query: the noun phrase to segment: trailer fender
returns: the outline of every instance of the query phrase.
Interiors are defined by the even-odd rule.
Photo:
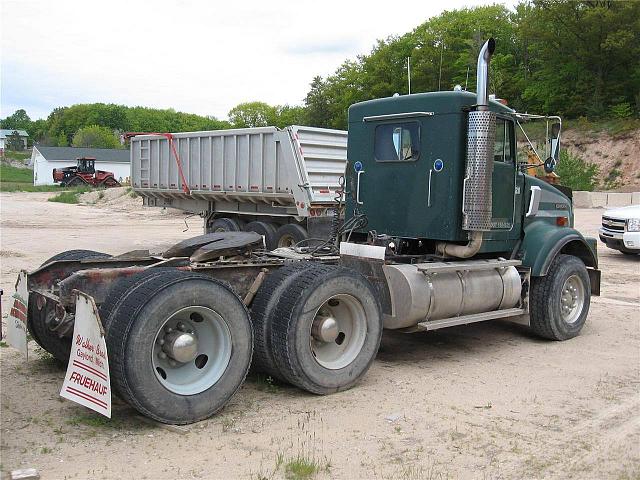
[[[597,269],[598,265],[596,245],[595,239],[583,237],[581,233],[572,228],[560,227],[544,222],[535,222],[524,228],[524,237],[519,250],[523,265],[531,268],[531,276],[546,276],[551,263],[556,256],[561,253],[572,255],[581,259],[587,268]]]

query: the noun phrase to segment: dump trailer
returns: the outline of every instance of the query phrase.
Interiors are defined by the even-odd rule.
[[[296,126],[283,129],[268,127],[184,133],[131,136],[131,151],[132,187],[143,199],[145,206],[168,206],[199,214],[204,218],[205,232],[238,231],[254,231],[264,235],[268,249],[293,245],[311,238],[328,238],[340,186],[340,177],[344,174],[346,159],[347,131]]]
[[[529,166],[515,161],[515,128],[526,117],[488,98],[488,65],[496,43],[491,39],[484,44],[478,58],[477,94],[461,91],[424,93],[379,99],[355,104],[349,108],[349,141],[342,213],[335,237],[315,246],[264,249],[263,236],[253,232],[214,232],[186,240],[157,255],[137,251],[115,256],[89,251],[68,251],[53,257],[32,273],[22,272],[19,284],[28,286],[23,297],[16,296],[15,317],[25,317],[33,339],[63,362],[73,356],[82,337],[76,332],[96,321],[104,335],[110,374],[88,382],[80,373],[80,387],[92,386],[104,394],[113,391],[141,413],[161,422],[183,424],[206,418],[224,406],[241,385],[250,366],[314,394],[328,394],[350,388],[361,380],[376,357],[384,329],[415,333],[497,319],[520,322],[544,339],[562,341],[578,336],[587,319],[591,295],[599,295],[600,279],[595,238],[586,238],[574,228],[574,212],[570,193],[527,174]],[[140,166],[140,158],[157,158],[160,138],[138,139],[134,142],[134,180],[151,201],[202,200],[210,212],[227,194],[211,190],[223,177],[202,172],[198,163],[187,164],[189,197],[183,191],[164,145],[165,173],[147,164]],[[298,170],[292,184],[267,181],[266,171],[252,180],[245,164],[242,184],[236,168],[224,184],[234,199],[253,198],[256,213],[263,197],[274,204],[286,203],[286,192],[311,194],[319,182]],[[266,129],[260,133],[215,133],[186,137],[183,153],[206,152],[216,142],[263,153],[266,144],[297,157],[291,130]],[[551,155],[538,162],[551,172],[558,158],[560,125],[548,129]],[[99,311],[90,316],[82,305],[89,298]],[[140,155],[140,148],[149,148],[150,154]],[[257,184],[258,192],[252,197],[251,186]]]

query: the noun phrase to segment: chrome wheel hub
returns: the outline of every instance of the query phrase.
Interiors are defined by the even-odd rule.
[[[232,349],[232,340],[230,330],[224,319],[216,312],[206,307],[192,306],[179,310],[168,317],[157,332],[151,355],[152,365],[158,380],[168,390],[181,395],[194,395],[206,390],[215,384],[222,376],[230,361]]]
[[[563,320],[567,323],[571,324],[577,321],[583,309],[586,296],[585,288],[581,279],[576,275],[572,275],[566,279],[562,289],[560,299],[561,303],[560,307]]]
[[[354,297],[347,294],[340,294],[331,297],[323,303],[317,311],[311,326],[310,339],[311,351],[318,363],[325,368],[336,370],[346,367],[356,359],[364,344],[367,333],[367,326],[366,315],[363,305]]]

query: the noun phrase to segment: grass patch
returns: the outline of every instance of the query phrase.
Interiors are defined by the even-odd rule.
[[[32,182],[28,183],[16,182],[0,182],[0,192],[53,192],[60,191],[63,189],[58,185],[44,185],[34,186]]]
[[[33,170],[26,168],[21,168],[2,164],[0,167],[0,182],[6,182],[33,183]]]
[[[23,161],[32,157],[32,153],[28,151],[11,151],[5,150],[4,154],[5,158],[14,160],[18,160]]]
[[[614,137],[623,137],[628,135],[640,128],[640,119],[632,118],[615,118],[596,120],[591,120],[581,117],[582,118],[563,121],[563,129],[569,129],[587,133],[606,133]]]
[[[301,480],[308,479],[313,477],[322,470],[328,470],[328,465],[323,465],[314,459],[306,457],[297,457],[288,460],[285,464],[285,478],[292,480]]]
[[[79,203],[79,195],[84,192],[80,191],[64,191],[48,199],[49,202],[54,202],[70,204],[75,204]]]

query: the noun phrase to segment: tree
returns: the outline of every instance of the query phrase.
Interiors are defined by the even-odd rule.
[[[21,130],[25,130],[29,132],[31,125],[31,120],[24,109],[17,110],[11,115],[0,121],[0,128],[7,129]]]
[[[121,144],[113,131],[108,128],[96,125],[92,125],[90,126],[79,129],[73,137],[72,145],[75,147],[111,148],[121,148]]]
[[[276,115],[276,109],[263,102],[255,101],[251,102],[241,103],[229,111],[228,115],[230,123],[236,128],[261,127],[275,125]]]
[[[7,150],[18,151],[22,151],[25,147],[23,139],[19,134],[17,130],[14,130],[11,134],[6,137]]]

